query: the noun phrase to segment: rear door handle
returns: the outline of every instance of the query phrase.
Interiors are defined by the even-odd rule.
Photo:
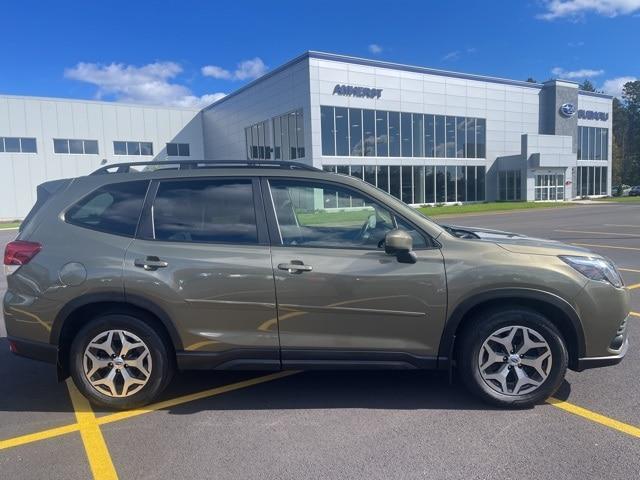
[[[305,272],[309,272],[313,270],[312,266],[308,265],[304,265],[302,261],[297,260],[293,260],[289,263],[284,263],[278,264],[278,269],[287,271],[292,274],[299,274]]]
[[[155,256],[148,256],[143,259],[134,259],[134,265],[148,271],[154,271],[160,268],[164,268],[168,266],[168,262],[161,260]]]

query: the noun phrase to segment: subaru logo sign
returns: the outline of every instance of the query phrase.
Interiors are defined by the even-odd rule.
[[[561,114],[566,117],[570,117],[574,116],[576,112],[576,108],[574,104],[570,103],[565,103],[561,105],[560,110]]]

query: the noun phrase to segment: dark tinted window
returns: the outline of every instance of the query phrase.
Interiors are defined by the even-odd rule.
[[[258,242],[251,180],[191,180],[189,181],[167,181],[160,184],[153,206],[153,219],[155,240],[186,242],[248,244]]]
[[[183,143],[179,144],[178,145],[178,152],[179,156],[190,156],[190,151],[189,144]]]
[[[20,139],[18,138],[5,138],[5,151],[11,153],[16,152],[20,152]]]
[[[87,154],[97,154],[99,153],[97,140],[85,140],[84,143],[84,153]]]
[[[148,184],[147,180],[114,184],[102,187],[87,196],[68,210],[65,217],[67,222],[76,225],[113,234],[127,236],[134,236]]]
[[[21,149],[23,153],[37,153],[36,142],[35,138],[22,138],[21,141]]]
[[[117,155],[127,155],[126,142],[119,141],[115,141],[113,142],[114,146],[114,154]]]
[[[167,143],[166,147],[166,151],[168,156],[178,156],[178,145],[175,143]]]
[[[55,139],[53,140],[54,144],[54,153],[69,153],[69,151],[68,140],[62,139]]]
[[[83,154],[84,152],[83,145],[83,141],[81,140],[76,140],[73,139],[69,140],[69,153],[74,154]]]

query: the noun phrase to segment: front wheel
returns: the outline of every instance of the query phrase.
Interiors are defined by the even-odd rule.
[[[141,406],[150,402],[164,389],[171,377],[173,369],[168,354],[168,350],[162,339],[154,329],[145,322],[135,317],[123,314],[109,314],[94,319],[79,331],[71,344],[70,359],[71,375],[76,386],[89,400],[98,405],[119,409],[127,409]]]
[[[562,336],[556,327],[546,317],[532,310],[515,308],[484,312],[462,334],[458,352],[458,363],[462,379],[467,388],[484,400],[495,405],[503,407],[530,407],[545,400],[557,390],[564,379],[568,362],[568,353]]]

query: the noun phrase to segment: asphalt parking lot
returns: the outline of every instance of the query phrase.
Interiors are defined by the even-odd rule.
[[[443,374],[428,372],[305,372],[268,375],[257,373],[186,372],[176,376],[160,403],[141,410],[122,413],[92,410],[66,383],[57,383],[53,366],[12,356],[4,339],[0,345],[0,477],[16,479],[59,478],[185,479],[190,478],[350,478],[525,479],[640,479],[640,204],[604,204],[437,219],[444,223],[479,226],[518,232],[584,246],[615,260],[632,291],[634,315],[628,328],[631,347],[624,362],[619,366],[569,374],[553,402],[522,411],[499,411],[474,400],[456,381],[451,387]],[[0,232],[0,249],[11,239],[15,232]]]

